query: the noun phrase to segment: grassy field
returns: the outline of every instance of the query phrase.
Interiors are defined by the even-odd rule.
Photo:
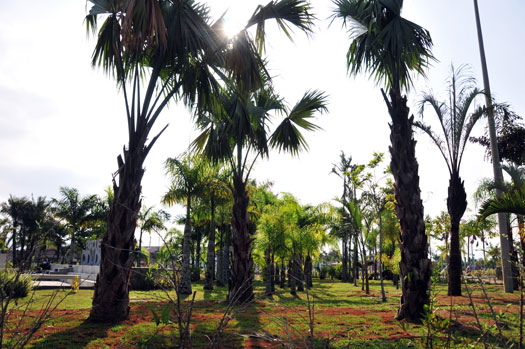
[[[193,284],[196,295],[190,322],[192,347],[209,347],[212,340],[221,347],[308,347],[313,342],[314,347],[391,348],[404,348],[411,344],[416,347],[425,346],[425,338],[430,329],[435,346],[444,346],[448,342],[452,347],[483,346],[480,331],[466,292],[462,297],[446,297],[446,284],[434,286],[435,299],[435,315],[432,319],[433,327],[427,325],[415,326],[394,320],[401,292],[386,281],[387,303],[380,302],[379,281],[371,281],[371,290],[369,296],[359,287],[337,281],[316,281],[309,294],[312,301],[309,307],[307,294],[303,292],[296,297],[290,295],[288,291],[277,288],[273,299],[262,298],[263,284],[256,282],[256,301],[249,306],[236,308],[222,331],[216,331],[227,309],[225,301],[227,288],[217,288],[213,291],[203,291],[202,283]],[[94,324],[86,321],[91,305],[92,290],[81,290],[76,294],[68,296],[53,313],[51,318],[35,335],[30,345],[37,348],[62,347],[94,348],[109,347],[165,347],[177,345],[179,333],[174,308],[163,291],[131,292],[131,315],[128,321],[111,325]],[[497,346],[502,346],[498,326],[503,337],[518,344],[519,294],[505,295],[499,286],[486,285],[490,300],[496,314],[497,325],[479,285],[469,284],[484,334],[483,339]],[[26,318],[34,317],[53,290],[38,290]],[[15,309],[7,330],[20,317],[21,311]],[[439,332],[438,327],[446,324],[446,319],[450,319],[450,326]],[[189,305],[189,298],[185,298],[183,305]],[[19,308],[24,302],[18,301]],[[309,336],[313,328],[313,337]]]

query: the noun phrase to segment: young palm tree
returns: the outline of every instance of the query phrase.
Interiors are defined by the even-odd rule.
[[[203,181],[202,181],[204,166],[203,158],[198,155],[191,156],[184,154],[178,158],[168,158],[166,161],[166,169],[171,177],[172,181],[167,193],[162,198],[163,203],[170,205],[177,203],[182,203],[186,205],[186,212],[183,245],[182,273],[179,288],[181,294],[187,295],[192,293],[190,264],[191,244],[191,214],[193,201],[201,194],[204,189]]]
[[[447,82],[447,88],[449,95],[449,103],[438,101],[436,97],[429,93],[425,93],[420,103],[420,116],[424,117],[424,110],[427,105],[433,109],[438,119],[440,128],[443,134],[441,138],[431,127],[420,122],[416,122],[415,126],[424,131],[438,148],[447,165],[450,177],[448,190],[447,207],[451,222],[449,263],[448,268],[448,296],[461,296],[461,277],[462,271],[459,229],[460,223],[467,206],[466,194],[463,181],[460,177],[459,172],[464,151],[472,130],[475,125],[484,113],[485,109],[480,107],[475,108],[475,98],[484,93],[475,87],[475,79],[470,76],[466,70],[466,66],[462,65],[456,69],[452,64],[450,76]]]
[[[525,167],[507,166],[501,166],[512,178],[512,186],[509,191],[504,192],[501,198],[491,198],[484,201],[480,209],[479,213],[482,219],[493,214],[502,212],[516,214],[518,218],[520,225],[524,225],[525,207]]]
[[[390,89],[389,97],[381,90],[391,118],[391,168],[395,181],[396,212],[400,220],[402,257],[400,266],[402,281],[402,292],[401,303],[397,318],[419,323],[424,310],[424,305],[430,301],[427,292],[430,283],[431,269],[425,232],[424,215],[419,186],[418,165],[415,155],[415,143],[412,130],[413,118],[409,118],[409,110],[406,97],[402,97],[402,88],[408,88],[411,83],[410,72],[415,71],[422,74],[432,56],[431,52],[432,42],[428,31],[416,24],[401,17],[402,0],[332,0],[336,6],[335,17],[340,17],[349,28],[350,35],[353,40],[346,55],[349,72],[354,75],[363,71],[368,73],[379,83]]]

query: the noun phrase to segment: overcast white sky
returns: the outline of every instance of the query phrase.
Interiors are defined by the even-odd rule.
[[[85,0],[10,1],[1,0],[0,9],[0,201],[6,200],[10,194],[56,197],[60,186],[76,187],[84,194],[102,194],[116,168],[116,158],[127,140],[123,99],[112,80],[89,64],[95,39],[86,37],[83,20],[87,11]],[[254,172],[256,179],[274,181],[274,190],[291,192],[305,203],[317,204],[341,195],[340,178],[329,174],[342,149],[358,163],[368,162],[374,151],[387,153],[389,142],[388,115],[378,87],[364,75],[352,79],[346,75],[346,51],[350,42],[339,20],[330,24],[333,2],[314,0],[312,4],[319,20],[314,35],[309,39],[297,31],[291,44],[282,33],[274,32],[270,34],[267,55],[277,90],[292,106],[308,88],[323,90],[329,95],[329,113],[317,119],[323,131],[307,135],[310,151],[293,160],[289,155],[271,153],[268,161],[259,161]],[[445,99],[444,82],[451,62],[458,64],[469,63],[481,87],[481,76],[472,0],[405,0],[404,16],[429,29],[434,42],[434,54],[438,60],[428,72],[428,79],[418,79],[416,87],[409,95],[409,104],[413,110],[422,91],[430,88]],[[492,91],[498,100],[509,102],[518,114],[525,115],[525,102],[523,98],[525,42],[523,38],[522,18],[525,14],[525,3],[521,0],[479,0]],[[196,134],[187,108],[172,104],[157,122],[157,129],[169,122],[169,128],[154,147],[147,161],[143,185],[144,201],[149,205],[157,205],[168,184],[162,165],[163,161],[184,151]],[[433,216],[446,209],[448,177],[444,161],[434,147],[421,135],[417,135],[417,151],[425,213]],[[469,208],[474,209],[470,196],[481,177],[491,176],[491,165],[484,160],[483,150],[476,144],[468,144],[461,172],[469,197]],[[208,0],[214,16],[218,17],[230,6],[229,19],[234,21],[246,19],[260,1],[246,0]]]

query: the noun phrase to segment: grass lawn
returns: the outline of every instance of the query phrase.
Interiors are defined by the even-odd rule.
[[[388,301],[384,303],[380,302],[379,281],[371,281],[371,290],[369,296],[359,287],[337,281],[316,281],[310,291],[314,347],[389,348],[404,348],[411,343],[417,347],[422,346],[426,327],[400,323],[394,319],[399,301],[400,291],[395,289],[389,281],[385,282]],[[212,291],[203,291],[202,282],[193,285],[196,295],[190,323],[192,347],[210,347],[210,338],[217,337],[221,347],[277,347],[290,346],[305,347],[309,343],[310,319],[306,292],[302,292],[296,297],[290,295],[287,290],[277,288],[273,299],[263,299],[263,283],[256,282],[256,301],[247,307],[237,308],[220,335],[216,332],[227,306],[225,300],[227,288],[216,288]],[[163,291],[130,292],[131,319],[118,324],[96,324],[85,322],[89,314],[93,290],[81,290],[76,294],[68,296],[53,313],[51,318],[35,335],[30,345],[37,348],[62,347],[74,348],[133,347],[166,347],[176,345],[179,333],[174,310]],[[446,284],[437,284],[434,289],[438,292],[436,299],[436,313],[441,319],[451,318],[450,330],[434,333],[435,346],[442,346],[449,340],[452,347],[483,346],[477,324],[466,291],[462,297],[446,297]],[[518,343],[519,294],[503,294],[501,286],[486,285],[503,337]],[[484,331],[488,330],[484,336],[489,343],[500,345],[499,334],[488,304],[479,286],[470,284],[477,313]],[[42,305],[54,290],[37,290],[26,317],[35,316]],[[7,329],[20,317],[20,310],[13,310]],[[156,325],[154,313],[161,319],[164,311],[164,319],[176,322]],[[185,305],[189,304],[189,298],[185,298]],[[25,301],[18,301],[18,307],[22,305]]]

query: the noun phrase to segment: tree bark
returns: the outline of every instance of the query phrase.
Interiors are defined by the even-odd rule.
[[[89,320],[95,322],[119,322],[129,318],[129,281],[130,269],[135,259],[133,252],[135,243],[134,236],[138,214],[141,207],[141,181],[144,173],[143,164],[145,156],[144,142],[138,145],[130,138],[130,150],[124,149],[124,162],[119,154],[118,159],[118,165],[119,185],[113,182],[114,198],[108,217],[108,229],[104,234],[101,246],[101,262],[100,271],[97,277]]]
[[[213,281],[215,273],[215,201],[213,196],[210,201],[211,216],[208,240],[207,253],[207,261],[205,277],[205,282],[203,288],[206,290],[213,290]]]
[[[278,285],[280,282],[280,269],[277,261],[274,265],[274,285]]]
[[[448,211],[451,223],[450,240],[450,256],[448,268],[448,296],[462,296],[461,288],[462,260],[460,246],[460,222],[467,206],[466,194],[463,181],[461,179],[458,173],[454,171],[451,175],[449,182],[447,204]]]
[[[248,212],[249,198],[246,191],[246,187],[241,178],[234,178],[234,200],[232,212],[232,228],[233,242],[232,269],[230,275],[230,279],[228,300],[241,304],[252,301],[254,296],[253,293],[253,262],[251,254],[251,246],[253,239],[250,233]]]
[[[428,255],[428,248],[425,228],[423,207],[420,195],[418,169],[418,165],[415,155],[415,142],[412,129],[413,116],[409,118],[409,109],[406,104],[406,97],[402,97],[398,90],[390,89],[390,102],[383,91],[384,96],[392,122],[390,126],[391,132],[390,138],[391,168],[395,181],[394,190],[396,201],[396,213],[400,223],[400,242],[401,252],[400,273],[402,284],[402,294],[397,319],[405,319],[410,322],[419,323],[424,312],[425,305],[429,304],[428,290],[430,286],[431,270],[431,265]]]

